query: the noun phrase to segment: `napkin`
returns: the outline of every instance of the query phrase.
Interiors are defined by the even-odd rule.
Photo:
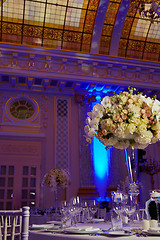
[[[49,224],[32,224],[31,227],[32,228],[38,229],[47,228],[52,228],[53,226]]]
[[[104,219],[93,218],[92,220],[91,218],[91,222],[95,223],[104,222]]]
[[[47,223],[57,225],[61,225],[61,221],[47,221]]]
[[[78,231],[76,230],[81,231],[90,231],[95,230],[93,231],[97,231],[101,230],[98,228],[94,228],[91,226],[92,227],[87,226],[85,227],[73,227],[69,228],[69,230]]]

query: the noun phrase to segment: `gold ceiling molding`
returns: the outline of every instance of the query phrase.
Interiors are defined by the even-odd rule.
[[[160,85],[160,63],[130,59],[89,54],[76,53],[62,50],[45,50],[41,48],[35,48],[18,46],[7,44],[0,44],[0,74],[2,75],[7,73],[9,76],[9,83],[0,80],[0,86],[9,88],[8,83],[17,90],[22,90],[23,89],[35,91],[39,90],[48,91],[56,90],[51,84],[51,80],[54,80],[58,82],[58,92],[63,91],[67,82],[73,81],[72,91],[80,91],[80,84],[88,82],[92,85],[91,87],[94,91],[94,84],[102,84],[107,86],[108,84],[126,86],[130,85],[138,87],[142,87],[155,89],[159,89]],[[27,81],[23,85],[18,83],[18,76],[23,76],[27,78]],[[35,83],[35,78],[42,78],[41,83]]]

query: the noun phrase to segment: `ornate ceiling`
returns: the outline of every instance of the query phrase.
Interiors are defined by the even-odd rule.
[[[160,24],[155,23],[151,23],[149,19],[145,19],[140,16],[138,11],[134,6],[134,1],[130,5],[130,0],[46,0],[2,0],[0,3],[0,18],[1,22],[0,29],[0,41],[3,42],[21,45],[35,46],[52,49],[59,49],[85,53],[90,53],[111,56],[115,56],[153,61],[160,61]]]
[[[135,87],[139,90],[151,96],[157,95],[160,100],[160,86],[159,82],[160,78],[160,23],[157,22],[153,23],[148,19],[142,18],[134,5],[134,0],[114,0],[22,0],[2,0],[0,6],[0,90],[11,89],[19,91],[35,91],[53,93],[73,94],[100,95],[104,95],[126,89],[128,85]]]

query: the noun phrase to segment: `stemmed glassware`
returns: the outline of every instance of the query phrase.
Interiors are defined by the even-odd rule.
[[[95,200],[91,200],[88,202],[88,206],[89,210],[90,211],[92,216],[91,217],[92,220],[94,216],[98,209],[98,206]]]
[[[122,215],[122,214],[124,211],[124,206],[127,200],[128,196],[122,192],[118,191],[114,191],[116,192],[111,192],[112,200],[112,207],[115,212],[120,215]]]
[[[67,201],[61,201],[60,204],[60,213],[65,216],[67,214],[68,210],[68,206]]]
[[[78,213],[79,208],[78,207],[76,198],[72,198],[71,200],[70,198],[69,204],[68,211],[71,218],[71,225],[75,225],[77,223],[76,218],[76,216]]]
[[[135,214],[136,210],[136,203],[132,195],[129,195],[127,201],[125,205],[124,203],[124,211],[129,218],[129,222],[132,223],[132,221],[131,217]]]
[[[61,221],[62,223],[62,227],[65,227],[67,223],[67,222],[70,218],[69,211],[68,211],[69,209],[69,205],[67,201],[62,201],[60,202],[60,206],[59,210],[60,208],[60,212],[62,215]]]
[[[112,205],[111,218],[112,226],[113,230],[117,229],[121,229],[122,227],[124,211],[126,202],[128,198],[127,194],[126,194],[123,192],[119,190],[116,191],[112,192],[111,191],[112,201]]]
[[[82,210],[82,222],[85,222],[85,224],[88,220],[90,216],[89,215],[89,206],[87,201],[83,201],[81,202]]]

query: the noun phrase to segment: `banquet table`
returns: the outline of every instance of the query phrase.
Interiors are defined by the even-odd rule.
[[[101,240],[112,239],[112,240],[120,238],[120,240],[136,240],[141,239],[154,240],[158,240],[160,239],[160,235],[158,236],[138,236],[134,235],[126,236],[114,236],[106,234],[106,232],[98,234],[74,234],[62,232],[63,233],[50,232],[46,232],[42,230],[37,231],[33,230],[30,230],[29,235],[29,240],[71,240],[80,240],[78,239],[87,240]],[[111,223],[109,222],[101,222],[99,223],[88,223],[87,225],[85,224],[85,226],[96,228],[99,228],[107,231],[108,230],[110,229],[111,225]],[[77,227],[82,227],[84,224],[80,223],[82,224],[78,224]],[[136,228],[139,229],[140,229],[141,224],[140,226]]]

